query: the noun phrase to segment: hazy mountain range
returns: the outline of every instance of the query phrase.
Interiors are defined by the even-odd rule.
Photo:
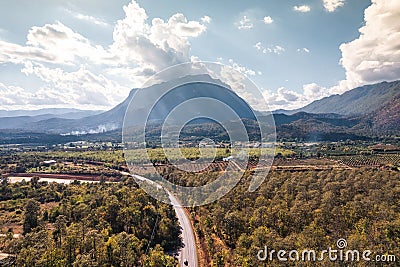
[[[295,110],[278,110],[273,112],[276,125],[278,138],[313,140],[329,140],[360,139],[393,134],[398,135],[400,131],[400,81],[395,81],[363,86],[349,91],[341,95],[335,95],[318,100],[302,108]],[[124,116],[132,97],[140,90],[146,90],[143,102],[157,94],[161,86],[170,86],[167,82],[144,89],[133,89],[128,97],[121,103],[107,112],[74,110],[68,109],[50,109],[35,111],[16,111],[12,113],[0,110],[0,128],[4,133],[11,134],[17,132],[20,136],[23,132],[57,135],[71,135],[98,134],[104,133],[108,137],[114,133],[119,137],[122,128]],[[199,97],[210,97],[230,105],[242,119],[254,119],[254,113],[243,100],[230,90],[222,87],[227,87],[218,80],[213,80],[208,77],[213,84],[188,84],[173,90],[155,106],[149,118],[154,121],[163,121],[172,108],[188,99]],[[141,105],[131,107],[130,112],[141,114]],[[136,117],[137,121],[129,122],[138,125],[142,124],[145,118]],[[190,81],[194,77],[183,77],[179,82],[185,85],[185,81]],[[223,113],[225,110],[214,107],[213,113]],[[223,119],[228,121],[234,119],[227,114]],[[198,125],[207,122],[197,121]]]
[[[44,108],[46,109],[32,110],[0,110],[0,117],[9,117],[32,116],[42,116],[57,117],[62,118],[77,119],[105,112],[101,110],[82,110],[71,108]]]

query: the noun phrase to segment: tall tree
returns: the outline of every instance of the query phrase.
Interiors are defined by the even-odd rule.
[[[27,203],[25,207],[25,211],[23,227],[24,234],[30,233],[32,229],[38,226],[38,218],[40,214],[40,204],[38,201],[30,199]]]

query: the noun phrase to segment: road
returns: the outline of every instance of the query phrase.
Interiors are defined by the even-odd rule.
[[[180,204],[177,198],[172,195],[172,194],[168,192],[171,203],[173,205],[182,230],[182,239],[184,246],[179,253],[179,261],[181,266],[188,266],[192,267],[193,266],[197,267],[198,266],[196,246],[195,237],[190,221],[184,209]],[[189,265],[184,265],[184,260],[187,259]]]
[[[166,191],[168,194],[177,216],[180,225],[182,229],[182,233],[181,235],[184,246],[179,252],[178,256],[179,264],[183,267],[187,266],[192,267],[198,267],[197,252],[194,232],[193,231],[190,220],[186,213],[184,209],[177,198],[167,190]],[[121,172],[121,174],[126,175],[130,175],[137,179],[142,181],[146,181],[160,188],[160,185],[144,177],[136,175],[132,175],[126,172]],[[188,265],[185,265],[184,262],[185,258],[188,262]]]

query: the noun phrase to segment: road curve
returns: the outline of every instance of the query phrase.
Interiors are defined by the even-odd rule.
[[[193,231],[190,220],[186,213],[184,209],[181,205],[178,199],[171,193],[165,189],[169,196],[170,201],[173,206],[178,219],[180,225],[182,229],[182,233],[181,236],[184,247],[179,251],[178,258],[180,266],[185,267],[187,266],[192,267],[198,267],[197,252],[194,232]],[[156,186],[160,186],[160,185],[144,177],[137,175],[132,175],[126,172],[121,172],[121,174],[133,176],[133,177],[142,181],[146,181]],[[184,264],[185,259],[188,261],[188,265]]]

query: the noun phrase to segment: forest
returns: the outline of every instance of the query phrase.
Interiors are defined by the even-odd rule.
[[[3,178],[0,187],[0,194],[2,198],[0,205],[2,226],[9,225],[8,229],[1,229],[7,233],[0,240],[0,251],[15,255],[14,266],[150,266],[176,266],[176,260],[171,254],[182,246],[179,236],[181,231],[172,207],[158,202],[138,187],[132,178],[119,183],[82,183],[75,182],[69,185],[42,182],[38,179],[33,179],[29,182],[10,184],[7,178]],[[14,233],[20,224],[22,224],[22,235],[18,238],[13,238]]]
[[[343,238],[347,240],[349,249],[368,249],[377,254],[387,254],[400,255],[400,175],[398,171],[381,170],[370,168],[361,168],[348,170],[293,172],[271,172],[266,180],[256,192],[249,194],[248,189],[250,173],[246,175],[243,181],[225,197],[207,206],[191,208],[191,212],[197,234],[200,240],[205,260],[203,264],[215,266],[282,266],[339,266],[334,262],[327,261],[309,263],[301,262],[284,262],[274,261],[261,263],[257,258],[257,252],[267,246],[276,250],[311,249],[318,251],[329,248],[334,248],[338,239]],[[192,183],[192,177],[188,175],[177,178],[181,183]],[[355,263],[346,263],[346,266],[371,266],[367,263],[357,262]],[[395,261],[384,266],[397,266]]]

